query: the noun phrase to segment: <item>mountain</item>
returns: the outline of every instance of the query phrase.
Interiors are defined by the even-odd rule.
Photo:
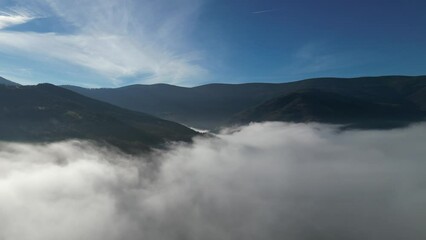
[[[113,104],[127,109],[149,113],[158,117],[174,121],[193,127],[204,129],[211,129],[221,126],[234,114],[253,105],[277,95],[275,87],[275,84],[244,84],[240,85],[220,84],[212,84],[191,88],[187,88],[164,84],[157,84],[153,85],[134,85],[120,88],[110,89],[89,89],[72,86],[62,86],[66,88],[86,96]]]
[[[85,139],[110,143],[126,151],[133,151],[146,150],[152,147],[159,147],[169,141],[189,141],[197,133],[179,124],[154,117],[150,115],[121,108],[89,98],[65,89],[49,84],[41,84],[36,86],[12,86],[0,85],[0,140],[9,141],[42,142],[58,141],[68,139]]]
[[[426,76],[383,76],[381,77],[339,78],[319,78],[279,84],[269,83],[227,84],[211,84],[189,88],[163,84],[147,85],[134,85],[120,88],[102,89],[88,89],[72,86],[64,86],[67,88],[86,96],[111,103],[121,107],[144,112],[163,118],[198,128],[211,129],[224,126],[237,119],[239,114],[245,118],[240,120],[248,121],[249,112],[243,115],[243,111],[253,111],[252,108],[267,101],[294,93],[301,93],[305,91],[321,91],[321,95],[325,94],[334,94],[363,102],[364,106],[373,103],[373,107],[414,105],[419,111],[426,110]],[[321,116],[307,116],[299,121],[306,119],[329,119]],[[385,116],[391,120],[395,117],[400,118],[393,114]],[[354,111],[360,115],[363,111]],[[312,104],[308,104],[309,108],[313,108]],[[337,96],[330,95],[330,99]],[[411,117],[406,121],[411,121]],[[331,105],[327,107],[336,107]]]
[[[426,111],[422,111],[417,105],[409,101],[401,101],[397,103],[389,103],[347,96],[315,89],[308,89],[295,92],[271,99],[247,110],[242,111],[231,119],[230,123],[238,125],[253,122],[273,121],[296,122],[314,122],[334,124],[343,124],[345,128],[391,128],[405,126],[413,122],[422,121],[426,119]]]
[[[20,84],[13,82],[2,77],[0,77],[0,85],[15,86],[20,86]]]

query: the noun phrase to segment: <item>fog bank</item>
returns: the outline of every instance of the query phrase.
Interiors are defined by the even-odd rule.
[[[333,126],[275,123],[263,123],[226,131],[214,138],[198,139],[192,144],[176,144],[166,151],[159,151],[149,156],[132,157],[107,148],[85,142],[71,141],[42,145],[0,143],[0,240],[47,240],[88,239],[92,240],[139,239],[167,240],[172,239],[212,239],[287,239],[291,240],[372,239],[426,239],[426,205],[426,125],[419,125],[404,129],[381,131],[356,131],[338,132]]]

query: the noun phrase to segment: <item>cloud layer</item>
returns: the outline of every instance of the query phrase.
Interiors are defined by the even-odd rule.
[[[322,239],[422,239],[426,237],[426,231],[423,225],[426,220],[426,178],[423,173],[426,168],[424,144],[426,136],[426,126],[422,125],[400,130],[384,131],[358,131],[339,133],[333,127],[318,125],[291,125],[279,123],[264,123],[227,131],[214,138],[197,140],[191,145],[174,145],[167,151],[160,151],[148,156],[133,157],[124,155],[107,148],[84,142],[72,141],[41,145],[2,143],[0,149],[0,239],[94,239]]]

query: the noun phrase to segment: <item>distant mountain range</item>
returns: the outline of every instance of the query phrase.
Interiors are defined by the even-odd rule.
[[[129,152],[147,150],[153,147],[160,147],[168,141],[190,141],[197,133],[183,125],[154,117],[150,115],[125,109],[106,103],[86,97],[63,88],[48,84],[41,84],[36,86],[22,86],[0,85],[0,140],[7,141],[36,142],[46,142],[70,139],[85,139],[106,142]]]
[[[346,78],[324,78],[277,84],[263,83],[239,84],[212,84],[190,88],[162,84],[148,85],[135,85],[113,89],[89,89],[73,86],[60,87],[49,84],[41,84],[34,86],[22,86],[0,77],[0,141],[46,142],[70,139],[84,139],[108,143],[129,152],[144,150],[162,146],[171,141],[190,141],[198,133],[183,125],[205,129],[216,129],[228,126],[267,121],[304,122],[315,122],[335,124],[342,124],[343,128],[394,128],[426,120],[426,76],[413,77],[401,76]]]
[[[307,89],[298,91],[274,98],[234,115],[230,122],[236,125],[247,124],[251,122],[277,121],[292,122],[314,122],[332,124],[343,124],[345,128],[385,128],[393,128],[405,126],[411,123],[421,121],[426,118],[426,112],[422,111],[414,104],[410,102],[389,102],[375,101],[363,99],[315,89]]]
[[[121,107],[151,114],[155,116],[198,128],[213,129],[220,127],[257,121],[317,122],[345,124],[352,127],[375,128],[386,128],[402,126],[424,120],[426,116],[426,76],[411,77],[405,76],[385,76],[381,77],[341,78],[319,78],[287,83],[211,84],[189,88],[163,84],[147,85],[135,85],[118,88],[87,89],[75,86],[62,86],[68,89],[89,97],[110,103]]]

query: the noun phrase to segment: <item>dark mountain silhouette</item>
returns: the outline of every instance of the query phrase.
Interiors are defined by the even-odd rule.
[[[152,147],[159,147],[168,141],[190,141],[195,132],[179,124],[157,118],[147,114],[124,109],[86,97],[68,90],[48,84],[42,84],[35,86],[12,86],[0,85],[0,140],[9,141],[46,142],[77,138],[106,142],[128,151],[146,150]]]
[[[2,77],[0,77],[0,85],[16,86],[20,86],[20,84],[13,82]]]
[[[258,86],[254,86],[248,85],[242,88],[236,85],[214,84],[192,88],[181,87],[164,84],[156,84],[154,85],[135,85],[113,89],[88,89],[72,86],[64,86],[64,87],[86,96],[103,101],[125,108],[137,111],[145,112],[166,119],[179,122],[186,125],[204,129],[217,127],[226,121],[228,117],[260,101],[268,99],[270,96],[256,96],[259,89]]]
[[[337,106],[333,105],[326,101],[324,106],[317,104],[299,104],[297,108],[293,107],[294,116],[306,112],[307,116],[299,116],[292,119],[283,116],[280,120],[287,121],[297,121],[320,120],[324,122],[348,122],[335,120],[331,117],[321,116],[328,112],[320,111],[312,111],[316,108],[338,108],[329,110],[337,114],[352,112],[350,117],[354,122],[369,116],[376,121],[386,119],[384,126],[395,118],[398,122],[408,114],[405,121],[411,122],[419,119],[426,107],[426,76],[411,77],[407,76],[384,76],[382,77],[339,78],[319,78],[287,83],[274,84],[269,83],[229,84],[210,84],[191,88],[179,87],[165,84],[147,85],[135,85],[113,89],[88,89],[72,86],[64,86],[67,88],[92,98],[108,102],[125,108],[149,113],[159,117],[178,122],[195,127],[212,129],[226,125],[241,117],[241,121],[250,121],[249,115],[256,121],[257,117],[253,115],[253,107],[273,105],[277,106],[281,101],[276,99],[274,104],[259,105],[269,100],[283,97],[289,94],[299,93],[291,96],[301,102],[306,102],[311,95],[318,91],[317,96],[324,100],[328,99],[325,95],[330,94],[329,99],[334,99],[342,102]],[[394,108],[390,106],[398,106],[402,108],[409,106],[410,113],[395,112],[395,114],[388,114],[387,111],[396,111],[398,107]],[[344,101],[355,100],[364,107],[358,109],[354,106],[344,106]],[[371,115],[376,112],[370,109],[377,107],[387,113],[380,117]],[[275,114],[262,112],[263,120],[272,120],[276,118]],[[287,105],[285,113],[289,114]],[[376,125],[381,126],[380,121]],[[420,111],[415,113],[411,111]],[[275,116],[271,118],[266,116]]]
[[[299,91],[274,98],[237,114],[231,119],[230,123],[235,124],[246,124],[252,122],[274,121],[297,122],[314,122],[336,124],[343,124],[345,128],[391,128],[405,126],[411,123],[424,120],[426,116],[426,112],[419,109],[417,105],[409,101],[401,101],[397,103],[386,103],[378,101],[368,100],[317,90],[308,89]]]

